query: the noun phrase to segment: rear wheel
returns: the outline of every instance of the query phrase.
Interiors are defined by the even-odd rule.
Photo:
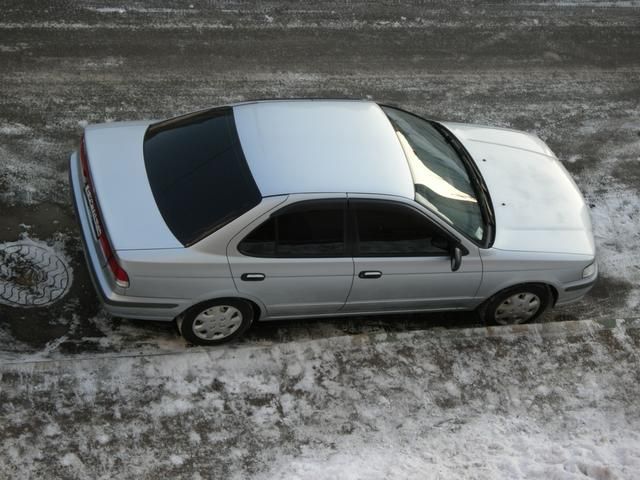
[[[495,295],[484,304],[480,311],[481,316],[487,324],[502,325],[512,325],[530,322],[540,317],[546,310],[550,304],[551,299],[551,295],[549,290],[546,286],[537,284],[531,284],[529,285],[521,285],[504,290]]]
[[[183,337],[189,342],[196,345],[215,345],[225,343],[238,338],[248,329],[253,320],[254,314],[253,309],[248,302],[238,299],[222,299],[201,303],[191,308],[183,315],[177,319],[178,328]]]

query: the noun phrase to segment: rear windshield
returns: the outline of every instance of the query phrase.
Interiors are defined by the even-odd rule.
[[[245,160],[239,141],[231,108],[218,108],[172,119],[151,125],[147,130],[144,141],[144,157],[147,174],[156,203],[167,225],[178,240],[186,246],[193,244],[260,203],[261,196]]]

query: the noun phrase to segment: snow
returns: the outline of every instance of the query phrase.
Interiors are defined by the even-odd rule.
[[[57,436],[61,434],[61,432],[60,428],[57,423],[53,423],[48,425],[47,425],[44,430],[44,435],[48,437],[53,437]]]
[[[0,125],[0,135],[5,135],[9,136],[16,135],[23,135],[27,134],[31,132],[31,128],[19,123],[4,123]]]
[[[636,179],[640,148],[636,79],[639,70],[629,46],[636,40],[638,1],[560,1],[452,7],[445,3],[391,6],[354,2],[320,9],[308,4],[289,5],[205,2],[194,5],[165,2],[66,2],[43,10],[27,6],[8,9],[0,25],[4,33],[0,53],[9,67],[1,73],[7,102],[0,116],[0,200],[29,233],[77,264],[82,261],[77,237],[69,245],[49,231],[39,239],[47,221],[32,213],[53,203],[69,208],[66,161],[85,126],[102,121],[165,117],[213,105],[260,97],[349,96],[396,103],[414,111],[445,120],[491,124],[535,132],[552,146],[590,203],[602,281],[583,303],[556,310],[556,315],[607,320],[556,323],[518,328],[399,331],[363,318],[365,334],[340,335],[350,330],[330,323],[274,327],[279,333],[231,346],[208,349],[187,347],[170,328],[116,321],[103,313],[80,314],[92,296],[68,295],[52,316],[36,323],[34,310],[11,316],[10,322],[0,321],[0,478],[375,479],[635,479],[640,471],[639,346],[640,268],[640,198]],[[64,332],[44,345],[23,334],[32,326]],[[72,222],[57,213],[55,230],[75,232]],[[14,227],[1,242],[16,240]],[[66,32],[80,40],[69,47]]]
[[[640,218],[640,197],[637,190],[624,185],[613,174],[616,167],[624,162],[635,163],[640,162],[640,140],[612,148],[605,144],[594,154],[602,159],[597,168],[591,170],[579,180],[581,189],[588,203],[592,204],[591,215],[597,250],[597,259],[600,270],[604,275],[623,280],[631,285],[640,285],[640,232],[637,219]],[[637,312],[640,307],[640,292],[635,288],[629,295],[626,301],[627,311]],[[631,135],[640,130],[640,122],[629,122],[620,126],[620,131]],[[591,124],[586,128],[593,128]]]
[[[16,471],[21,477],[42,476],[52,458],[76,478],[113,478],[122,475],[253,479],[442,479],[598,479],[631,478],[640,470],[640,413],[637,408],[640,322],[617,321],[610,330],[589,321],[514,329],[436,330],[389,334],[346,336],[264,346],[254,345],[122,357],[75,357],[36,362],[18,361],[0,367],[4,379],[0,393],[0,458],[0,478]]]
[[[28,141],[24,140],[28,156],[16,153],[18,149],[8,142],[5,143],[3,136],[20,140],[22,136],[26,136],[29,130],[21,129],[15,125],[6,125],[0,129],[0,187],[4,183],[7,188],[0,188],[0,200],[9,204],[19,203],[32,205],[56,195],[55,190],[60,183],[67,180],[67,172],[48,162],[36,161],[39,159],[52,153],[59,153],[60,147],[54,147],[42,138],[28,138]],[[65,158],[68,152],[60,153],[60,158]]]

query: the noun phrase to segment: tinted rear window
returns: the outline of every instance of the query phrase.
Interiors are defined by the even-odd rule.
[[[179,117],[151,125],[147,131],[144,142],[144,159],[149,180],[156,203],[167,225],[180,242],[188,246],[203,238],[257,205],[262,199],[242,152],[231,108],[220,108]]]
[[[305,202],[284,208],[284,212],[275,215],[251,232],[238,246],[239,250],[246,255],[262,257],[286,257],[293,258],[316,257],[340,257],[346,255],[345,236],[345,200],[322,200],[318,201]]]

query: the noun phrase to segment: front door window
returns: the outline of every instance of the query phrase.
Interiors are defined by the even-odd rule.
[[[411,257],[426,256],[443,256],[448,254],[443,235],[422,215],[417,211],[399,204],[393,204],[382,202],[352,202],[355,213],[357,239],[355,256],[360,257],[392,256]]]

